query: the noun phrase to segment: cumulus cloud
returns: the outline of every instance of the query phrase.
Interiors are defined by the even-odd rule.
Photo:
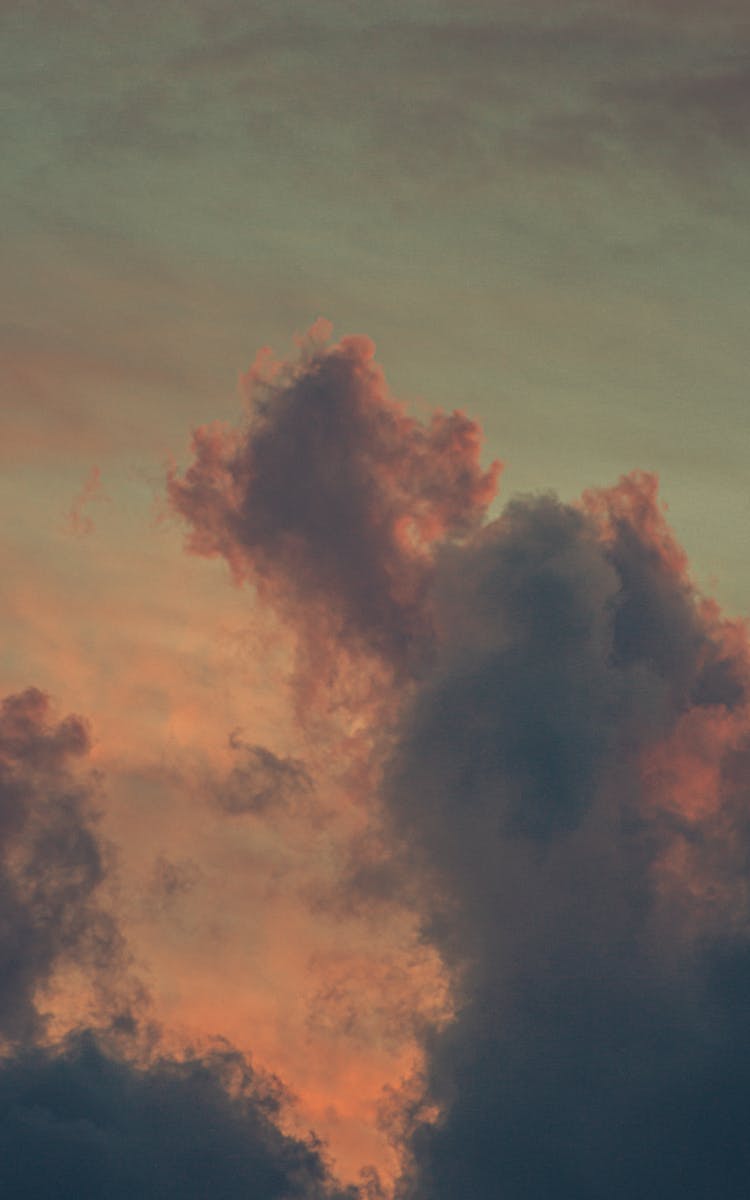
[[[154,1021],[144,989],[135,984],[119,995],[117,968],[126,961],[125,940],[100,897],[114,859],[98,837],[92,780],[74,768],[90,747],[86,723],[77,716],[56,719],[49,697],[35,688],[4,698],[0,708],[0,934],[0,1192],[24,1200],[53,1196],[95,1200],[100,1197],[188,1198],[251,1196],[257,1200],[342,1200],[355,1194],[336,1187],[318,1142],[284,1135],[280,1126],[288,1100],[279,1081],[256,1074],[243,1056],[223,1042],[200,1051],[174,1052],[174,1039]],[[60,1041],[52,1041],[41,1001],[57,969],[71,964],[97,983],[93,1005],[84,999],[68,1018],[74,1029]],[[193,862],[174,862],[157,859],[155,885],[163,904],[198,881],[201,872]],[[256,806],[273,802],[286,776],[304,778],[294,766],[272,756],[255,764],[266,792],[253,793]],[[93,1019],[97,1030],[84,1028]]]
[[[648,1195],[702,1197],[714,1191],[739,1200],[746,1188],[750,1045],[745,1021],[750,999],[750,908],[747,897],[750,661],[744,631],[697,594],[658,504],[654,478],[637,474],[573,507],[548,496],[516,500],[468,546],[445,554],[439,588],[444,633],[439,664],[414,699],[390,773],[388,804],[392,827],[425,881],[425,929],[455,970],[457,1018],[429,1041],[424,1103],[440,1114],[434,1123],[415,1110],[407,1141],[410,1158],[398,1195],[414,1200],[497,1194],[521,1198]]]
[[[296,364],[275,364],[264,358],[249,378],[250,410],[244,427],[204,426],[193,434],[194,460],[183,475],[173,472],[168,485],[172,506],[190,523],[189,549],[197,554],[224,556],[238,582],[248,580],[306,630],[308,646],[315,643],[355,645],[374,651],[396,667],[414,661],[430,636],[424,604],[436,543],[466,533],[477,525],[494,494],[499,467],[479,468],[479,427],[461,413],[437,414],[426,425],[407,415],[389,393],[369,339],[351,336],[328,348],[324,341],[328,329],[319,326]]]
[[[23,692],[5,697],[0,706],[0,897],[3,903],[0,930],[0,1035],[15,1040],[38,1035],[43,1025],[38,995],[58,965],[70,962],[99,970],[112,965],[120,951],[119,934],[97,899],[106,869],[106,853],[97,833],[91,783],[77,778],[73,766],[90,748],[86,723],[76,715],[56,720],[48,696],[31,687]]]
[[[144,1067],[113,1058],[90,1033],[71,1037],[61,1048],[27,1050],[0,1065],[0,1184],[4,1194],[24,1200],[46,1200],[51,1196],[81,1200],[131,1200],[135,1195],[146,1200],[203,1200],[209,1196],[224,1200],[246,1197],[261,1200],[353,1200],[354,1192],[342,1192],[332,1185],[318,1144],[285,1136],[277,1126],[284,1096],[277,1082],[259,1077],[241,1056],[225,1047],[181,1059],[157,1058]]]
[[[425,1068],[421,1087],[397,1092],[390,1110],[406,1158],[396,1200],[443,1200],[494,1195],[521,1200],[613,1196],[743,1197],[746,1191],[750,1076],[750,897],[746,883],[750,853],[750,654],[746,630],[695,589],[686,557],[664,518],[655,476],[638,471],[569,505],[548,494],[514,499],[498,520],[482,524],[497,471],[481,472],[477,429],[463,416],[417,424],[388,397],[367,343],[349,338],[328,350],[315,342],[292,367],[274,366],[255,395],[247,428],[198,431],[193,465],[170,481],[172,504],[190,522],[192,551],[225,556],[238,580],[249,579],[310,637],[325,630],[324,643],[418,669],[394,706],[393,739],[370,744],[387,757],[366,778],[383,780],[380,816],[354,838],[350,873],[340,888],[370,911],[383,898],[419,907],[425,940],[438,950],[453,980],[452,1020],[437,1019],[423,1041]],[[296,778],[294,765],[249,746],[237,795],[271,804]],[[414,656],[427,633],[430,655]]]

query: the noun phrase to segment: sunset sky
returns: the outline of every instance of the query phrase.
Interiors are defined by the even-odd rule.
[[[8,0],[0,8],[2,476],[4,581],[0,601],[0,1186],[18,1200],[205,1200],[633,1200],[745,1200],[750,1159],[750,698],[747,403],[750,234],[750,13],[745,0],[319,0],[311,4],[246,0]]]

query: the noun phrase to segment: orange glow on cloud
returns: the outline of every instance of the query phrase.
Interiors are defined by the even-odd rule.
[[[637,472],[566,507],[550,497],[515,502],[497,522],[485,523],[501,467],[480,468],[480,427],[459,412],[418,422],[390,394],[368,338],[328,344],[329,328],[317,326],[289,365],[264,352],[242,382],[248,409],[240,425],[204,424],[194,434],[191,466],[169,471],[170,506],[189,525],[186,555],[173,519],[143,511],[129,523],[108,504],[92,522],[85,509],[103,484],[94,467],[68,513],[69,537],[60,521],[48,535],[53,561],[44,569],[14,549],[2,613],[19,633],[6,661],[6,691],[19,687],[26,672],[91,720],[92,740],[81,777],[91,789],[91,818],[109,863],[96,887],[117,930],[115,958],[88,974],[85,961],[53,963],[39,990],[49,1013],[45,1045],[105,1010],[118,1013],[106,1035],[145,1071],[160,1052],[181,1059],[229,1044],[288,1090],[277,1120],[297,1140],[313,1130],[345,1183],[374,1167],[386,1189],[395,1185],[417,1131],[433,1124],[440,1138],[460,1092],[437,1095],[432,1057],[475,1019],[495,1037],[525,944],[504,888],[516,885],[531,914],[529,968],[558,952],[543,945],[559,914],[545,911],[545,889],[566,876],[566,850],[625,779],[634,811],[664,840],[648,869],[659,907],[649,937],[689,939],[742,904],[728,863],[738,843],[730,793],[746,766],[750,737],[748,632],[693,589],[686,557],[666,523],[655,476]],[[524,838],[539,840],[539,855],[512,860]],[[419,818],[401,826],[394,799]],[[580,858],[595,889],[602,878],[589,859]],[[565,885],[559,913],[578,911]],[[524,892],[538,870],[540,899]]]

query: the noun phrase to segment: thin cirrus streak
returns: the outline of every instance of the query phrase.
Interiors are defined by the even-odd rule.
[[[55,724],[39,692],[7,701],[8,714],[28,712],[22,738],[8,726],[4,788],[8,845],[35,848],[7,854],[13,896],[41,898],[45,920],[24,916],[32,965],[2,997],[14,1017],[0,1079],[1,1137],[21,1147],[7,1181],[19,1196],[44,1194],[44,1170],[69,1171],[78,1195],[191,1195],[439,1200],[491,1195],[524,1198],[745,1196],[750,1083],[750,897],[749,893],[750,661],[746,629],[698,592],[659,501],[655,476],[637,472],[570,505],[547,493],[512,500],[497,520],[486,519],[500,468],[481,469],[478,426],[460,412],[418,423],[390,395],[366,338],[330,344],[320,325],[291,364],[261,358],[248,381],[249,411],[240,427],[207,426],[194,433],[192,464],[168,475],[169,503],[188,526],[188,551],[225,559],[237,584],[249,584],[292,636],[296,739],[270,747],[243,726],[212,758],[204,745],[151,780],[171,829],[171,856],[157,856],[140,918],[122,908],[128,854],[104,853],[94,808],[70,782],[87,746],[80,722]],[[87,1015],[51,1037],[39,1013],[71,959],[90,990]],[[209,940],[225,936],[218,898],[235,924],[221,968]],[[46,821],[58,854],[53,874],[76,883],[49,891]],[[44,796],[34,827],[18,814],[18,795]],[[81,872],[79,845],[88,846],[94,874]],[[50,1151],[33,1163],[29,1146],[47,1140]],[[138,980],[138,957],[149,961],[148,986]],[[114,780],[97,781],[103,809]],[[22,1170],[38,1190],[18,1191]],[[60,805],[73,827],[61,838]],[[270,1069],[297,1094],[294,1105]]]

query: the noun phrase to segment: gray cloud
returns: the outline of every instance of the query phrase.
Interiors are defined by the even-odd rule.
[[[511,1200],[646,1195],[665,1197],[744,1196],[749,1161],[743,1129],[750,1115],[750,1042],[745,1021],[750,997],[750,919],[746,883],[750,846],[747,809],[750,774],[750,659],[745,645],[691,589],[682,557],[661,520],[649,479],[636,476],[583,511],[547,498],[516,501],[468,547],[445,555],[438,608],[445,633],[441,661],[416,698],[391,770],[387,802],[399,845],[425,887],[425,930],[455,970],[457,1018],[428,1041],[425,1101],[441,1110],[436,1123],[415,1112],[406,1138],[410,1159],[398,1195],[413,1200],[498,1194]],[[709,763],[696,812],[678,787]]]
[[[157,1058],[147,1066],[137,1066],[112,1058],[90,1033],[73,1037],[59,1050],[28,1050],[0,1064],[0,1186],[5,1194],[23,1200],[130,1200],[137,1195],[145,1200],[203,1200],[210,1195],[218,1200],[354,1200],[354,1190],[342,1192],[332,1184],[318,1145],[282,1135],[277,1123],[284,1095],[276,1082],[258,1077],[239,1054],[222,1048],[181,1061]]]
[[[11,1039],[32,1037],[42,1028],[37,996],[58,964],[72,961],[95,970],[115,965],[121,949],[119,934],[97,899],[106,871],[106,852],[97,834],[91,785],[76,778],[72,766],[88,751],[88,731],[82,719],[72,716],[56,722],[48,697],[35,688],[5,698],[0,706],[0,895],[3,903],[0,930],[0,1032]]]
[[[0,1191],[19,1200],[91,1200],[142,1197],[146,1200],[252,1197],[256,1200],[354,1200],[355,1190],[341,1191],[333,1182],[319,1143],[284,1136],[279,1124],[287,1099],[278,1081],[258,1076],[239,1053],[224,1045],[180,1058],[159,1052],[163,1032],[152,1022],[149,1001],[141,985],[124,975],[129,962],[123,937],[100,897],[113,861],[97,835],[93,785],[75,766],[90,748],[87,726],[78,716],[56,720],[48,697],[35,688],[5,698],[0,708],[0,1028],[5,1049],[0,1061]],[[40,1000],[57,967],[74,964],[83,970],[95,987],[97,1031],[81,1030],[50,1046]],[[308,783],[301,767],[245,746],[247,760],[232,783],[226,802],[263,808],[281,801],[281,791]],[[161,858],[156,863],[149,901],[163,908],[198,882],[201,872],[195,863]]]
[[[216,793],[218,804],[223,811],[231,815],[251,814],[260,816],[288,809],[311,795],[313,788],[312,781],[303,763],[297,759],[279,756],[262,746],[244,742],[237,732],[230,737],[230,745],[237,753],[239,760],[219,786]]]
[[[4,699],[0,709],[0,1030],[5,1045],[0,1064],[0,1191],[19,1200],[91,1200],[142,1197],[146,1200],[252,1197],[259,1200],[354,1200],[356,1190],[340,1191],[332,1180],[319,1143],[285,1136],[280,1129],[281,1112],[288,1099],[278,1081],[258,1076],[241,1055],[225,1045],[181,1058],[160,1054],[161,1031],[151,1020],[147,996],[136,982],[122,987],[119,969],[127,960],[123,938],[98,897],[112,862],[98,839],[91,787],[77,777],[74,766],[90,747],[86,724],[77,716],[55,720],[49,698],[35,688]],[[84,969],[96,986],[98,1032],[80,1030],[56,1046],[48,1043],[39,998],[58,966],[73,963]],[[174,862],[158,858],[150,898],[162,907],[196,883],[201,873],[193,862]],[[255,806],[272,803],[288,775],[301,787],[302,773],[272,756],[259,760],[265,792],[253,795]]]

